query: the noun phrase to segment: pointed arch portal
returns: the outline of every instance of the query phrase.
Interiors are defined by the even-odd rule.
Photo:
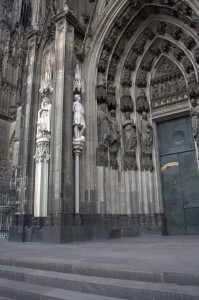
[[[190,110],[191,106],[190,99],[197,99],[199,95],[198,84],[199,42],[198,34],[199,26],[198,11],[194,6],[183,0],[148,0],[144,1],[124,1],[120,3],[110,2],[106,9],[108,17],[107,25],[102,19],[102,24],[96,32],[95,45],[98,40],[97,46],[93,52],[97,60],[97,80],[93,82],[96,87],[96,107],[95,122],[97,129],[93,134],[97,136],[96,141],[97,190],[98,196],[98,213],[143,215],[153,222],[157,215],[166,217],[168,234],[189,233],[199,233],[199,200],[193,200],[192,210],[185,210],[187,197],[195,197],[198,193],[197,183],[199,179],[198,172],[198,166],[196,158],[197,145],[194,141],[191,126]],[[180,138],[180,132],[184,130],[187,134],[187,147],[184,151],[193,151],[189,153],[190,165],[190,179],[185,192],[182,187],[183,178],[181,178],[181,186],[178,190],[178,195],[181,195],[181,210],[184,220],[182,226],[178,224],[178,208],[174,203],[168,207],[168,202],[173,200],[170,194],[173,190],[165,189],[165,178],[161,174],[161,168],[164,161],[160,159],[162,135],[169,139],[169,127],[175,129],[175,123],[177,127],[182,126],[181,130],[172,133],[176,139]],[[168,165],[167,171],[175,173],[176,165]],[[175,147],[177,153],[181,153],[182,145],[176,142]],[[180,159],[178,154],[178,167],[182,169],[180,165]],[[168,180],[172,181],[172,174]],[[161,123],[165,120],[169,123]],[[173,223],[169,225],[171,218]],[[168,125],[168,130],[164,124]]]

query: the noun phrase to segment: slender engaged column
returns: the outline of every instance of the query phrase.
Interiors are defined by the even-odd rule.
[[[84,116],[84,108],[81,102],[81,93],[84,92],[84,83],[81,77],[81,71],[78,64],[76,66],[75,72],[75,76],[73,84],[74,99],[73,104],[73,129],[74,133],[73,140],[73,151],[75,155],[75,213],[78,214],[80,213],[80,156],[82,152],[85,142],[85,138],[84,134],[86,127]]]
[[[35,185],[34,206],[34,216],[37,217],[47,217],[47,213],[48,193],[48,178],[49,158],[50,158],[49,151],[49,139],[47,138],[41,138],[37,140],[35,159],[36,164],[35,169]]]
[[[75,155],[75,213],[78,214],[80,213],[80,156],[82,152],[85,142],[84,140],[75,140],[77,141],[73,141],[73,151]]]
[[[80,153],[79,151],[75,151],[75,213],[79,214],[79,207],[80,191]]]

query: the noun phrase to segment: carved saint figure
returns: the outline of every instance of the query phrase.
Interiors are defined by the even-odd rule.
[[[46,62],[45,73],[45,81],[50,81],[52,78],[52,64],[51,57],[51,53],[49,53],[46,58]]]
[[[73,109],[74,116],[73,120],[74,134],[74,139],[80,139],[85,140],[85,138],[83,135],[84,132],[86,127],[85,125],[84,112],[84,108],[80,101],[81,101],[81,97],[79,94],[75,94],[77,95],[74,95]]]
[[[192,126],[194,139],[195,139],[198,144],[199,142],[199,106],[196,100],[197,99],[192,99],[191,101],[191,105],[192,105],[190,113],[192,120]]]
[[[50,133],[51,119],[51,105],[50,101],[48,97],[44,97],[44,98],[41,104],[41,108],[38,112],[37,130],[37,136],[43,135],[41,136],[43,136],[46,134]]]
[[[152,153],[153,135],[153,129],[151,125],[148,120],[147,115],[148,114],[144,111],[142,114],[142,117],[139,132],[140,130],[140,140],[141,150],[141,154],[150,154]]]
[[[110,130],[109,150],[110,153],[117,153],[120,145],[120,136],[118,123],[116,117],[116,112],[113,110],[111,110],[110,115],[110,117],[108,117],[109,126]]]
[[[122,125],[124,129],[125,133],[124,137],[125,145],[125,151],[128,152],[128,151],[135,152],[136,144],[136,125],[134,123],[133,119],[131,120],[130,116],[130,112],[126,112],[125,115],[126,119],[123,123]]]
[[[109,135],[109,124],[107,116],[107,105],[106,103],[102,103],[102,104],[98,106],[97,124],[98,137],[98,141],[99,145],[103,145],[107,147],[108,147]]]

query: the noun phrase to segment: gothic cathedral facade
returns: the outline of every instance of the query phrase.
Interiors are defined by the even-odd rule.
[[[9,222],[9,240],[14,241],[32,241],[60,243],[111,238],[126,236],[138,236],[144,234],[165,234],[170,235],[199,234],[199,174],[198,170],[199,150],[199,4],[197,0],[62,0],[0,0],[0,142],[0,202],[1,226],[5,222]]]

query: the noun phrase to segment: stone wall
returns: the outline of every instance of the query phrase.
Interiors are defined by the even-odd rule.
[[[10,141],[11,136],[10,135],[11,123],[8,122],[4,120],[0,119],[0,184],[1,186],[8,185],[9,183],[10,176],[11,172],[11,160],[10,162],[11,156],[11,150],[10,145],[11,139]]]

